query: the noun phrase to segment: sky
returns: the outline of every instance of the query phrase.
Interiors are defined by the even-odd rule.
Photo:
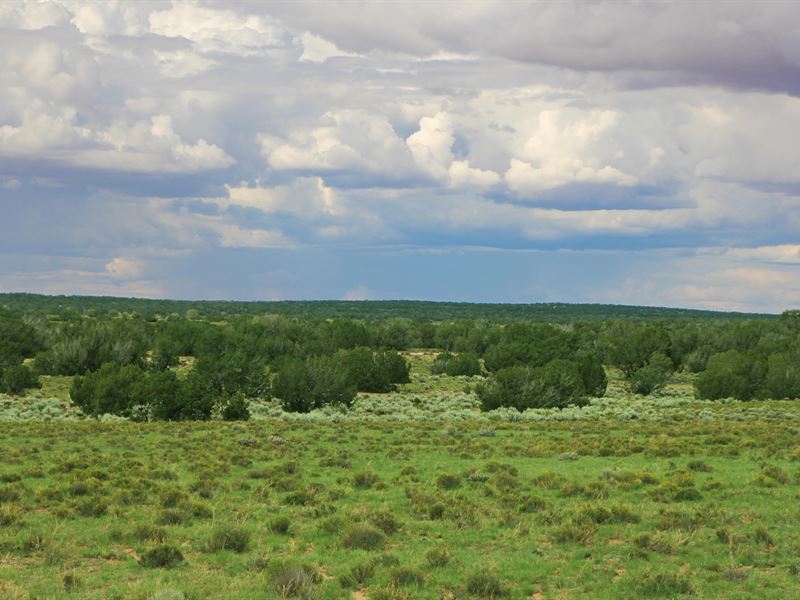
[[[3,0],[0,4],[0,291],[203,299],[416,299],[491,302],[593,302],[771,312],[800,307],[800,2],[336,2]]]

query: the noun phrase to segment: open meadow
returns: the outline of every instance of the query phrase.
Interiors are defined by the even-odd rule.
[[[800,0],[0,0],[0,600],[800,600]]]
[[[47,377],[31,397],[0,399],[0,598],[12,600],[83,598],[139,600],[297,598],[367,598],[371,600],[410,598],[786,598],[787,590],[800,588],[800,411],[790,401],[712,402],[694,400],[687,382],[678,375],[659,394],[640,398],[626,392],[613,372],[606,396],[580,408],[479,413],[472,389],[481,378],[434,376],[428,370],[432,354],[408,353],[413,379],[390,394],[360,394],[351,410],[290,414],[271,403],[253,407],[251,422],[134,422],[84,419],[65,407],[66,380]]]

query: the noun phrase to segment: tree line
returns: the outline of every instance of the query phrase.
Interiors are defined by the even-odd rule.
[[[146,319],[157,319],[172,315],[183,315],[202,320],[220,320],[238,316],[256,316],[271,314],[302,318],[334,318],[379,320],[395,318],[429,321],[446,321],[466,319],[480,319],[500,323],[527,321],[566,323],[577,320],[597,320],[712,319],[736,320],[745,319],[775,319],[777,315],[658,307],[599,304],[543,303],[515,304],[495,303],[441,302],[410,300],[343,301],[335,300],[276,301],[200,301],[89,296],[53,296],[23,293],[0,293],[0,309],[19,314],[57,315],[72,318],[88,314],[101,318],[135,313]]]
[[[579,405],[606,392],[606,367],[618,368],[631,392],[650,395],[662,388],[676,370],[696,373],[696,395],[709,399],[797,398],[800,394],[800,311],[788,311],[777,319],[692,319],[577,321],[561,324],[533,322],[500,323],[481,319],[444,320],[308,318],[280,315],[234,316],[218,321],[191,314],[151,318],[132,312],[99,315],[90,309],[80,314],[68,309],[53,313],[0,311],[0,392],[18,393],[38,385],[39,375],[74,375],[71,400],[89,415],[116,414],[136,419],[247,419],[250,399],[277,399],[286,411],[305,412],[325,406],[350,407],[357,392],[387,392],[409,380],[409,366],[400,352],[412,348],[438,348],[432,371],[450,375],[485,375],[476,390],[484,410],[510,406],[519,409]],[[189,356],[192,362],[175,369]]]

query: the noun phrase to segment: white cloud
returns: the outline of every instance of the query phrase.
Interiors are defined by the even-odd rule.
[[[292,246],[291,242],[280,231],[272,230],[243,228],[236,224],[224,223],[211,226],[219,235],[219,245],[224,248],[282,248]]]
[[[71,21],[81,33],[94,36],[125,35],[141,35],[147,31],[146,15],[136,3],[114,0],[78,0],[66,3],[73,15]]]
[[[267,214],[278,213],[288,213],[307,218],[319,216],[347,216],[348,209],[335,190],[325,184],[324,180],[319,177],[296,178],[290,185],[275,186],[270,188],[243,186],[227,186],[228,197],[212,199],[214,203],[226,208],[233,206],[256,209]]]
[[[520,152],[520,158],[512,158],[505,178],[510,188],[520,194],[535,193],[572,183],[606,183],[618,185],[634,185],[637,181],[636,177],[625,173],[608,163],[616,157],[622,157],[621,149],[605,143],[609,134],[619,123],[619,114],[609,110],[592,110],[587,113],[577,113],[572,110],[550,110],[541,111]]]
[[[75,109],[64,108],[61,113],[49,114],[31,108],[22,114],[22,121],[18,126],[0,125],[0,155],[13,156],[38,156],[78,166],[125,171],[160,172],[193,172],[209,169],[221,169],[234,164],[235,160],[219,147],[201,138],[193,143],[187,143],[175,132],[170,115],[156,115],[148,121],[141,121],[131,124],[118,121],[101,130],[94,130],[80,125]]]
[[[114,258],[105,265],[106,272],[112,277],[116,279],[136,279],[141,276],[145,268],[145,264],[140,260],[133,258],[120,256]]]
[[[21,155],[35,155],[43,152],[79,148],[90,142],[92,134],[90,130],[77,124],[77,116],[74,110],[66,108],[56,114],[48,114],[37,109],[37,102],[32,107],[25,109],[21,116],[21,122],[16,126],[6,124],[0,126],[0,154],[8,156]]]
[[[31,2],[8,0],[0,4],[0,27],[15,27],[25,30],[36,30],[51,26],[63,25],[69,21],[69,11],[58,2],[52,1]]]
[[[499,183],[501,179],[499,174],[490,170],[484,170],[470,167],[469,162],[464,160],[454,160],[450,165],[448,172],[449,179],[451,186],[456,187],[481,188],[487,188],[495,185]]]
[[[800,173],[794,166],[798,157],[796,140],[800,134],[800,98],[782,95],[752,94],[729,95],[716,92],[707,101],[689,108],[687,119],[678,131],[679,139],[691,153],[695,163],[694,175],[704,178],[720,178],[738,181],[786,182],[800,182]]]
[[[347,170],[394,175],[407,174],[410,166],[410,158],[407,148],[386,119],[363,111],[346,109],[327,113],[322,117],[320,125],[309,131],[298,131],[287,140],[265,135],[260,137],[262,152],[270,167],[277,170],[309,170],[326,171]]]
[[[190,40],[204,52],[227,52],[243,55],[260,54],[272,47],[284,45],[286,36],[285,31],[268,16],[248,15],[240,15],[232,11],[208,8],[193,3],[177,2],[168,10],[152,12],[149,16],[150,32],[167,37],[180,37]]]
[[[441,181],[452,187],[488,188],[500,182],[500,177],[496,172],[471,167],[468,160],[455,160],[452,149],[456,140],[454,124],[450,115],[445,112],[439,112],[431,117],[422,117],[419,122],[419,130],[410,136],[406,141],[418,168],[432,177]]]
[[[343,57],[358,57],[358,54],[340,50],[336,45],[321,37],[305,32],[301,37],[303,52],[299,59],[301,62],[324,63],[328,58]]]
[[[418,167],[438,179],[446,179],[449,166],[453,161],[452,147],[455,140],[451,118],[446,112],[440,112],[433,116],[421,118],[419,122],[419,130],[408,138],[406,142]]]
[[[201,54],[193,51],[181,50],[176,51],[162,52],[156,51],[155,54],[158,69],[165,77],[174,78],[192,77],[202,73],[216,66],[219,62],[205,57]]]
[[[679,4],[513,4],[492,2],[422,5],[306,3],[72,1],[0,2],[0,184],[5,209],[0,238],[29,246],[63,243],[73,255],[88,247],[105,262],[92,268],[113,285],[124,284],[125,259],[138,260],[137,243],[190,253],[223,249],[353,245],[368,251],[394,243],[422,247],[432,243],[541,248],[625,247],[633,249],[685,245],[715,267],[703,270],[693,263],[698,280],[670,275],[657,285],[701,286],[703,273],[717,273],[720,289],[706,300],[719,303],[730,281],[793,289],[791,283],[751,277],[739,268],[789,273],[798,264],[796,242],[800,237],[800,63],[797,7],[789,3],[713,3],[691,11]],[[69,229],[41,220],[68,201],[81,216]],[[53,236],[38,242],[18,236],[25,218]],[[740,305],[758,301],[742,295]],[[135,200],[161,194],[162,200]]]
[[[225,168],[235,163],[234,159],[218,146],[211,144],[202,138],[193,143],[186,143],[174,130],[171,117],[163,114],[152,117],[149,122],[141,121],[132,124],[116,122],[106,129],[97,133],[98,147],[77,153],[70,159],[74,164],[104,169],[157,172],[195,172],[204,170]]]

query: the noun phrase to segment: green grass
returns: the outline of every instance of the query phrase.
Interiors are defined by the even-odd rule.
[[[648,399],[628,394],[613,371],[608,395],[585,408],[556,411],[479,413],[474,392],[462,389],[476,379],[431,376],[426,370],[434,354],[413,354],[413,380],[391,395],[362,394],[349,414],[322,411],[306,416],[287,415],[269,402],[255,407],[256,419],[247,423],[136,423],[82,419],[68,405],[69,378],[47,378],[42,389],[24,398],[0,397],[0,599],[16,600],[48,599],[191,600],[273,598],[512,598],[781,598],[800,586],[800,437],[800,406],[791,402],[700,402],[691,397],[691,377],[678,376],[658,395]]]
[[[651,597],[779,598],[798,585],[798,423],[761,420],[706,422],[599,422],[497,423],[489,435],[481,422],[308,422],[276,419],[249,423],[127,423],[69,422],[5,424],[0,433],[0,598],[147,599],[180,592],[187,598],[280,598],[279,588],[318,598],[342,598],[359,589],[371,597],[536,597],[644,598]],[[431,519],[431,508],[439,504],[443,511]]]

